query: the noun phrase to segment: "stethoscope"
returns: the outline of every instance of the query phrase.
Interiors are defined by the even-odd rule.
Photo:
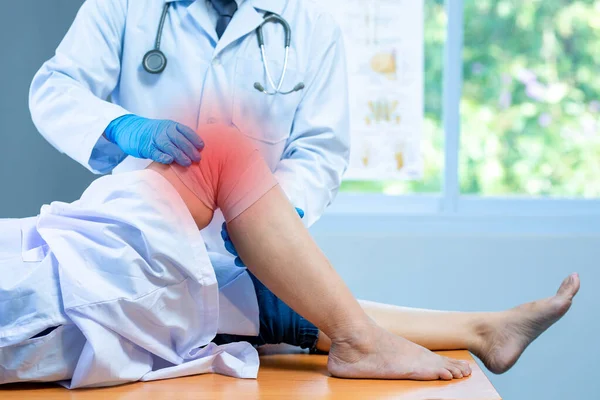
[[[288,91],[281,91],[282,87],[288,67],[289,54],[289,50],[291,42],[291,29],[289,24],[282,16],[272,13],[265,14],[263,22],[256,28],[256,32],[262,60],[267,79],[273,91],[269,91],[259,82],[254,82],[254,88],[263,93],[269,95],[274,95],[278,94],[285,95],[293,93],[304,89],[305,85],[302,81]],[[284,64],[281,76],[276,86],[269,69],[264,40],[263,27],[268,22],[280,23],[283,26],[285,34],[285,39],[284,43],[285,49]],[[160,49],[160,44],[165,21],[170,3],[165,3],[161,16],[156,36],[154,49],[150,50],[144,55],[142,63],[143,68],[149,73],[154,74],[162,73],[166,67],[167,63],[167,57]]]

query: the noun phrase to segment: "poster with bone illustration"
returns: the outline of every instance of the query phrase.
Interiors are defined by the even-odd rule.
[[[352,146],[350,166],[345,176],[345,180],[416,180],[422,177],[423,164],[421,146],[424,112],[424,13],[424,0],[328,0],[320,2],[341,26],[348,59]]]

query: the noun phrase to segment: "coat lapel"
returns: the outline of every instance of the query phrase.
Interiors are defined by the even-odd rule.
[[[205,0],[197,0],[188,6],[187,10],[189,15],[195,22],[198,27],[204,31],[206,35],[210,38],[214,46],[218,40],[215,27],[210,18],[207,12]],[[176,0],[167,0],[170,1],[178,1]]]
[[[254,8],[251,1],[248,0],[243,2],[226,29],[223,35],[217,44],[214,55],[216,56],[229,45],[235,42],[239,39],[254,31],[260,24],[263,20],[263,15]]]

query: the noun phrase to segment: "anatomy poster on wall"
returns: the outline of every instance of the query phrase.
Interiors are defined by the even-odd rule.
[[[349,180],[405,180],[422,178],[423,162],[421,152],[421,143],[424,113],[423,95],[424,79],[424,29],[423,0],[328,0],[323,3],[341,26],[348,58],[352,145],[350,167],[344,179]]]

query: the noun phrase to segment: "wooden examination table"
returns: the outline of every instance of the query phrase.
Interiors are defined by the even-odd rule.
[[[258,380],[244,380],[215,375],[202,375],[155,382],[139,383],[110,388],[69,391],[58,387],[43,385],[8,385],[0,388],[0,400],[45,400],[50,399],[91,400],[144,400],[171,399],[175,400],[224,399],[344,399],[391,399],[414,400],[500,400],[501,398],[482,371],[467,351],[440,352],[446,356],[469,361],[473,372],[471,377],[447,382],[438,381],[432,382],[361,380],[336,379],[329,376],[326,367],[326,356],[309,355],[288,347],[274,346],[265,350],[261,350],[261,365]]]

